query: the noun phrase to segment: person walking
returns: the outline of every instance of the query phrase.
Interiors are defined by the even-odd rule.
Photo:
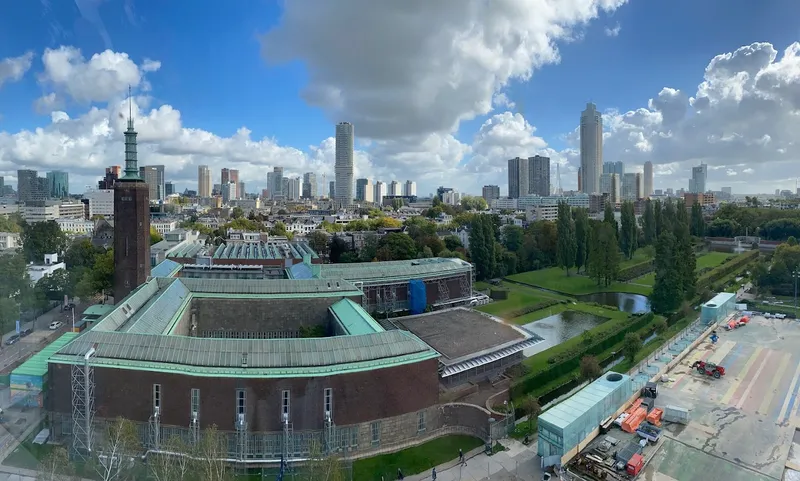
[[[400,481],[404,480],[404,476],[400,468],[398,468],[397,473],[397,479]]]
[[[459,448],[459,463],[462,465],[466,466],[466,463],[464,457],[463,452],[461,448]]]
[[[435,466],[432,470],[431,477],[432,481],[436,481],[437,477],[437,474]]]

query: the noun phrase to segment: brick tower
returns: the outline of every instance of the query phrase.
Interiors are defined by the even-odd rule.
[[[114,186],[114,301],[119,302],[133,290],[146,281],[151,272],[150,245],[150,225],[149,188],[140,176],[137,158],[137,133],[134,129],[129,88],[129,115],[125,135],[125,165],[124,174]]]

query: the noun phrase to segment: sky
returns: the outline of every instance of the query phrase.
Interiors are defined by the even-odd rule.
[[[640,171],[647,160],[655,164],[654,188],[687,188],[692,165],[708,163],[708,189],[730,186],[734,193],[760,193],[795,188],[800,168],[800,34],[800,1],[786,0],[753,3],[742,0],[438,0],[335,0],[254,0],[240,3],[197,0],[191,4],[134,0],[35,0],[6,3],[0,16],[0,176],[13,186],[17,169],[67,170],[72,193],[97,184],[107,166],[124,164],[123,134],[129,97],[139,136],[139,165],[165,165],[167,177],[179,190],[196,188],[198,165],[209,165],[218,183],[222,167],[237,168],[248,192],[260,192],[272,167],[281,165],[291,177],[309,171],[333,180],[335,123],[353,122],[356,135],[355,175],[385,182],[415,180],[420,194],[432,193],[439,184],[479,196],[482,185],[495,184],[507,195],[507,159],[518,156],[550,155],[553,181],[566,190],[576,188],[579,159],[577,129],[580,113],[591,100],[604,114],[604,161],[624,161],[627,171]]]

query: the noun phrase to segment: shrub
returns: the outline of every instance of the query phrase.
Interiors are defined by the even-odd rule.
[[[521,317],[530,313],[551,307],[551,306],[563,303],[565,301],[559,300],[552,299],[543,301],[527,306],[523,308],[512,311],[507,316],[512,319],[514,318]]]
[[[698,290],[708,287],[715,283],[716,283],[758,257],[760,251],[754,250],[729,259],[729,261],[724,263],[716,268],[698,277],[696,285]]]
[[[617,275],[617,280],[621,282],[626,282],[645,275],[653,271],[654,267],[653,261],[646,261],[620,270]]]

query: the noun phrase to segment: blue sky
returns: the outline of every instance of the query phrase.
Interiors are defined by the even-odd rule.
[[[127,53],[137,65],[147,58],[161,61],[161,69],[146,76],[151,86],[151,108],[165,103],[180,111],[183,127],[202,129],[223,137],[230,137],[243,125],[252,131],[251,138],[273,137],[282,146],[292,146],[304,151],[333,134],[333,123],[338,119],[332,110],[309,105],[300,94],[309,82],[309,64],[300,58],[283,64],[267,64],[261,54],[260,36],[280,24],[283,5],[276,1],[219,2],[204,0],[193,2],[114,1],[81,0],[80,1],[8,2],[0,19],[0,59],[34,52],[32,68],[21,80],[4,84],[0,90],[0,130],[10,134],[50,124],[49,116],[36,113],[31,103],[50,90],[37,75],[42,71],[41,55],[44,49],[67,45],[80,49],[85,59],[106,49]],[[668,2],[633,0],[611,13],[603,13],[575,31],[575,41],[559,41],[560,63],[546,65],[535,71],[529,82],[512,79],[504,92],[517,106],[510,111],[520,112],[552,150],[561,151],[569,147],[565,135],[572,131],[586,102],[592,100],[601,108],[624,112],[642,107],[666,85],[694,96],[707,65],[714,56],[757,41],[771,43],[780,52],[799,37],[797,20],[800,2],[781,0],[757,3],[726,0],[675,0]],[[464,144],[471,144],[480,126],[497,111],[463,121],[454,136]],[[73,119],[85,114],[90,104],[68,100],[63,110]],[[191,187],[187,167],[177,178]],[[465,168],[470,161],[469,152],[456,163]],[[606,31],[619,26],[618,36],[609,36]],[[425,187],[432,188],[438,179],[432,177]],[[465,180],[473,190],[477,183]]]

